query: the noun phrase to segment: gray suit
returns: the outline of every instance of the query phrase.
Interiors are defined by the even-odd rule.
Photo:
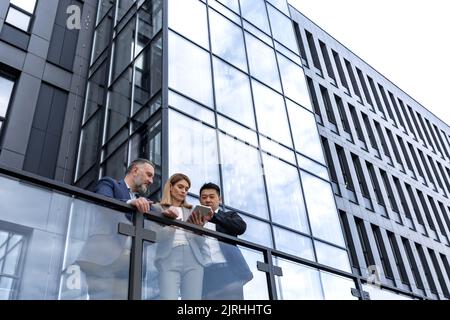
[[[152,229],[156,232],[157,246],[155,258],[155,265],[159,272],[158,279],[161,299],[176,300],[180,293],[182,299],[192,300],[193,299],[199,300],[202,296],[203,276],[203,268],[212,261],[211,260],[209,249],[205,242],[205,237],[183,229],[188,244],[182,245],[174,245],[175,231],[180,229],[172,226],[168,226],[152,223]],[[152,213],[159,215],[169,207],[164,207],[158,204],[152,205]],[[183,221],[187,220],[193,209],[182,208],[183,216]]]
[[[170,255],[172,249],[176,228],[169,226],[162,226],[155,223],[153,225],[157,235],[157,242],[158,246],[155,259],[157,261],[166,258]],[[186,237],[196,259],[200,265],[205,266],[211,263],[211,258],[208,246],[205,243],[205,238],[202,236],[186,230]],[[162,212],[168,208],[160,205],[162,204],[154,204],[152,207],[152,212],[158,215],[162,215]],[[183,221],[186,221],[192,212],[192,209],[182,207],[183,217]]]

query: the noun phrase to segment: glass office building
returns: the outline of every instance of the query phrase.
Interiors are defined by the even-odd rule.
[[[238,239],[211,232],[194,236],[200,239],[218,238],[222,246],[237,245],[254,277],[244,285],[244,299],[447,299],[449,284],[449,217],[449,127],[282,0],[192,0],[144,1],[120,0],[60,1],[49,14],[50,1],[38,0],[28,7],[18,0],[1,6],[0,51],[6,52],[0,63],[2,87],[0,162],[1,166],[0,255],[0,299],[92,299],[88,277],[80,269],[78,257],[94,233],[99,220],[109,227],[100,234],[115,233],[120,242],[133,239],[126,271],[114,278],[126,284],[121,299],[159,299],[158,270],[155,260],[158,242],[152,235],[154,221],[167,225],[172,222],[136,215],[129,221],[128,206],[96,196],[89,192],[102,175],[121,179],[130,161],[140,156],[155,163],[156,179],[150,191],[151,199],[160,199],[162,185],[174,172],[183,172],[192,179],[188,202],[198,204],[199,186],[209,181],[222,187],[223,209],[237,211],[247,224],[247,231]],[[68,5],[80,9],[82,28],[70,30],[65,25]],[[106,289],[102,298],[113,298]],[[33,101],[33,109],[26,108],[26,102]],[[112,243],[101,250],[113,251]],[[17,133],[20,124],[26,133]],[[35,96],[27,97],[27,87]],[[189,229],[188,223],[175,225]]]

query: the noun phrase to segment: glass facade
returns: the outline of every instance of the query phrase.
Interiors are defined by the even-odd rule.
[[[166,178],[176,172],[183,172],[191,178],[190,199],[196,201],[201,184],[212,181],[221,187],[224,208],[239,212],[247,224],[247,230],[240,238],[308,261],[349,272],[349,261],[326,167],[295,35],[286,1],[237,1],[168,0],[166,7],[163,1],[117,1],[114,5],[102,6],[98,13],[79,152],[76,180],[83,186],[105,174],[119,179],[130,160],[138,156],[152,159],[157,165],[157,191]],[[152,299],[158,296],[154,271],[143,279],[143,298]],[[323,291],[326,281],[321,281],[318,268],[309,284],[318,292],[310,297],[327,298]],[[154,256],[154,247],[147,242],[144,251],[148,257]],[[268,298],[268,293],[255,296],[251,289],[245,298]],[[151,259],[144,263],[144,269],[156,271]],[[290,297],[285,288],[278,293],[285,297]],[[248,287],[258,287],[253,280]],[[330,260],[330,254],[339,258]]]

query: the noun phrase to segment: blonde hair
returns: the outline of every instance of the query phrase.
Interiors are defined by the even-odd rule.
[[[175,173],[167,180],[164,186],[163,191],[162,198],[160,204],[163,206],[172,206],[173,204],[173,200],[170,191],[170,187],[182,180],[185,180],[188,184],[190,189],[191,185],[191,182],[189,178],[189,177],[184,174],[180,173]],[[192,205],[186,202],[185,198],[183,202],[180,207],[184,207],[190,209],[192,208]]]

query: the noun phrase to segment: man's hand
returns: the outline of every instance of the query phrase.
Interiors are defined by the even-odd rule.
[[[203,216],[198,212],[196,211],[192,212],[192,213],[188,219],[188,222],[195,224],[195,225],[204,226],[204,224],[212,219],[213,215],[214,214],[212,210],[205,216]]]
[[[148,213],[153,202],[145,198],[141,197],[141,198],[134,199],[129,202],[129,204],[133,206],[141,213]]]

